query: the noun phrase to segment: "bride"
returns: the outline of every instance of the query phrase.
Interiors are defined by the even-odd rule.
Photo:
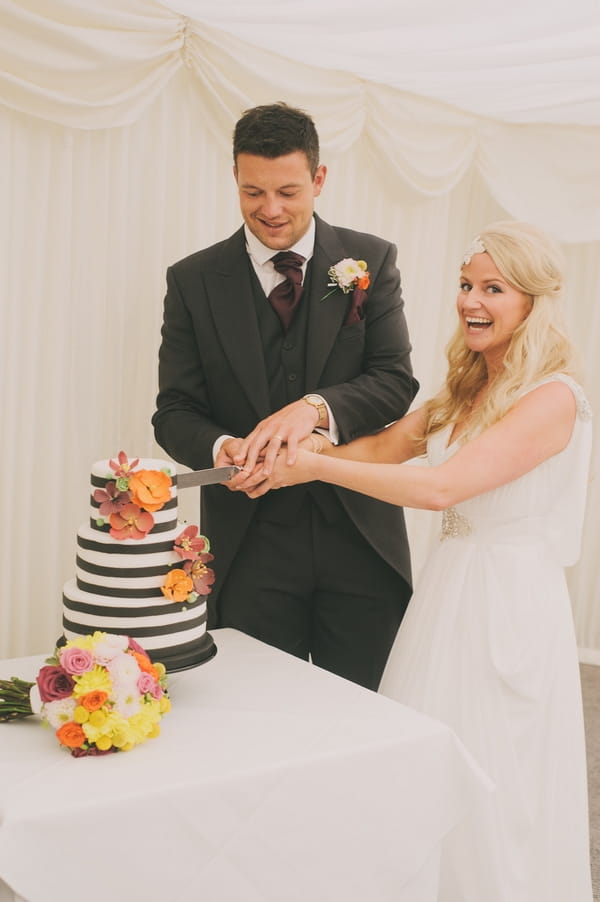
[[[321,480],[403,506],[441,511],[441,526],[391,652],[380,688],[382,693],[450,724],[496,785],[493,794],[445,839],[439,899],[447,902],[591,902],[584,734],[577,651],[564,571],[579,555],[591,446],[591,411],[574,374],[574,353],[563,326],[559,303],[562,283],[558,251],[545,235],[524,223],[500,222],[483,229],[464,256],[457,299],[458,328],[448,347],[448,374],[441,393],[382,432],[336,447],[316,433],[296,448],[268,451],[263,466],[264,481],[252,492],[254,497],[279,486]],[[429,467],[404,463],[426,452]]]

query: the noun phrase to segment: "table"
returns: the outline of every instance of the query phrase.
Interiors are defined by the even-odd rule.
[[[0,726],[0,902],[100,902],[142,899],[146,902],[374,902],[432,902],[436,899],[441,842],[444,836],[491,785],[450,729],[438,722],[231,629],[213,631],[219,654],[204,666],[170,676],[171,712],[161,720],[161,736],[125,753],[75,760],[35,718]],[[44,657],[0,661],[0,677],[34,678]]]

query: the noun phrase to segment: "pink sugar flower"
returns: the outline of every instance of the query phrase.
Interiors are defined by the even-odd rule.
[[[129,503],[122,508],[119,512],[111,514],[110,519],[110,535],[114,538],[118,540],[132,539],[139,540],[144,538],[154,525],[154,518],[149,512],[143,511],[136,505]]]
[[[208,539],[204,536],[199,534],[199,528],[193,524],[184,529],[182,533],[175,539],[174,550],[182,560],[195,560],[198,555],[208,552],[210,547]]]
[[[118,513],[131,499],[128,492],[123,492],[119,490],[115,481],[108,481],[103,489],[96,489],[93,496],[95,501],[100,504],[99,511],[99,516],[108,518],[113,513]]]
[[[185,571],[192,579],[194,591],[200,595],[208,595],[212,590],[212,586],[215,581],[215,574],[213,570],[206,566],[206,562],[213,560],[214,556],[210,554],[201,554],[194,562],[186,561],[183,567]]]
[[[118,455],[118,463],[113,460],[109,460],[109,466],[118,477],[128,478],[139,462],[138,458],[130,462],[125,452],[120,451]]]

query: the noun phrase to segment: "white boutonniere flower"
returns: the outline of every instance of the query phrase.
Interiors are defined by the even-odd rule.
[[[367,263],[363,260],[355,260],[351,258],[346,258],[329,268],[328,273],[330,280],[327,286],[330,290],[321,300],[324,300],[339,288],[345,295],[357,288],[364,291],[369,287],[370,281],[370,276],[367,267]]]

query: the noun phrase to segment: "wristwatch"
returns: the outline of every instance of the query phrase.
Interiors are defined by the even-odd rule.
[[[322,426],[325,422],[327,417],[327,407],[320,395],[308,394],[303,396],[302,400],[317,409],[319,415],[316,427]]]

